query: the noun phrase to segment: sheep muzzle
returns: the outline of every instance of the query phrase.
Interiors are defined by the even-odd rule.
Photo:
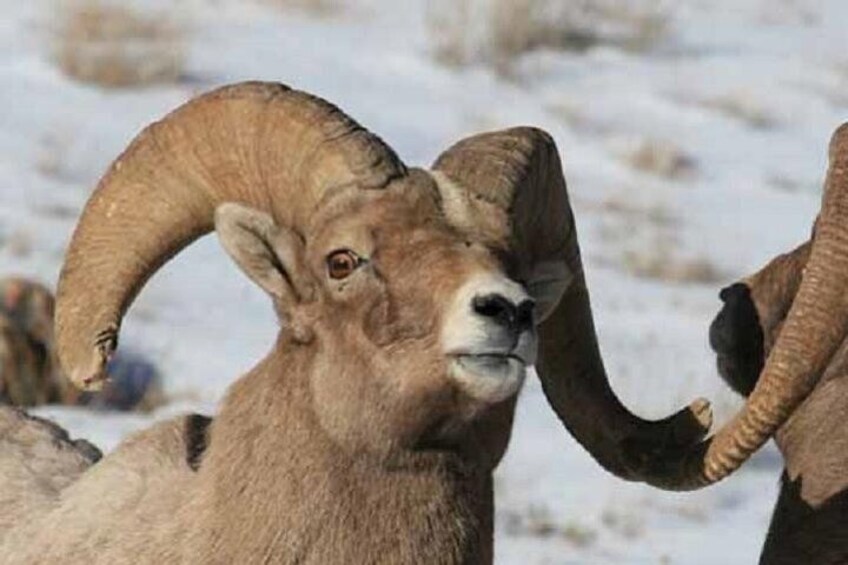
[[[534,302],[520,285],[502,275],[484,274],[472,278],[460,287],[448,308],[442,333],[442,346],[450,361],[449,375],[465,393],[478,400],[486,402],[499,402],[518,392],[524,380],[527,366],[535,362],[537,339],[533,318]]]

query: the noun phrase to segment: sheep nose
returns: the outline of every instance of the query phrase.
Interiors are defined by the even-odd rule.
[[[475,296],[472,301],[472,307],[475,313],[483,317],[487,318],[517,334],[531,329],[533,325],[533,312],[535,304],[532,299],[524,299],[517,305],[512,301],[500,294],[493,293]]]

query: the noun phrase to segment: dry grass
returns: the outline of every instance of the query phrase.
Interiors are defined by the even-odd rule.
[[[823,86],[818,89],[819,93],[835,106],[845,107],[848,106],[848,61],[842,60],[832,66],[834,79],[827,87]]]
[[[293,10],[317,16],[327,16],[335,13],[342,8],[342,0],[258,0],[263,4],[284,10]]]
[[[611,508],[607,508],[602,514],[601,519],[602,523],[608,528],[617,534],[628,539],[635,539],[641,537],[644,533],[644,525],[639,515],[631,512]]]
[[[821,14],[816,11],[815,3],[811,3],[804,0],[773,0],[769,2],[763,3],[759,10],[758,16],[758,20],[766,25],[787,26],[811,26],[820,22],[821,18]]]
[[[627,187],[607,196],[598,202],[586,201],[581,203],[581,207],[593,209],[602,215],[603,219],[624,228],[629,233],[632,229],[643,230],[650,230],[654,232],[671,230],[677,226],[678,221],[662,198],[655,198],[645,203],[633,198],[632,192],[637,188]]]
[[[433,2],[428,5],[428,22],[435,55],[439,61],[456,66],[479,61],[493,66],[499,71],[508,73],[514,61],[523,54],[539,49],[582,51],[597,45],[614,45],[627,50],[643,51],[652,48],[667,36],[669,30],[667,9],[657,0],[586,0],[578,1],[554,0],[456,0],[451,2]],[[482,29],[473,29],[477,22],[482,22]]]
[[[573,521],[566,524],[559,523],[545,506],[531,505],[521,512],[508,512],[504,517],[505,528],[510,536],[524,536],[540,538],[559,538],[576,547],[584,548],[592,545],[597,540],[597,532],[586,526]]]
[[[19,229],[10,233],[0,241],[0,248],[13,257],[20,259],[26,258],[32,255],[35,247],[32,234],[24,229]]]
[[[670,21],[669,4],[658,0],[638,0],[634,1],[616,0],[587,0],[585,4],[587,13],[587,18],[598,33],[598,37],[609,43],[613,43],[629,51],[643,52],[651,49],[667,38],[670,32]]]
[[[471,2],[467,0],[456,0],[454,1],[440,1],[429,3],[426,15],[426,22],[434,56],[439,63],[453,67],[464,66],[470,62],[472,47],[468,32],[471,16]]]
[[[726,275],[707,257],[698,255],[694,256],[682,252],[677,237],[678,220],[661,201],[652,203],[638,203],[624,193],[611,195],[597,206],[602,218],[601,236],[612,251],[603,261],[610,266],[624,271],[636,277],[678,284],[710,284],[726,280]]]
[[[661,202],[656,202],[645,204],[635,202],[630,195],[624,192],[620,192],[611,195],[602,200],[597,207],[606,217],[615,218],[615,220],[626,225],[627,230],[647,228],[657,230],[672,228],[676,225],[677,220],[668,208]]]
[[[725,277],[717,267],[706,258],[702,257],[687,258],[678,256],[667,244],[661,244],[645,246],[636,250],[629,250],[622,253],[621,265],[628,272],[637,277],[682,284],[687,283],[710,284],[722,281]]]
[[[802,192],[809,189],[811,191],[816,189],[815,185],[809,186],[805,183],[797,179],[787,177],[787,176],[779,174],[772,174],[767,177],[766,181],[768,185],[781,192],[794,193]]]
[[[740,121],[756,129],[768,129],[777,126],[777,119],[766,110],[756,96],[743,92],[733,92],[702,101],[704,106],[719,112],[729,117]]]
[[[65,74],[75,79],[105,87],[123,87],[173,82],[179,79],[185,65],[186,31],[176,18],[165,14],[149,15],[118,4],[109,4],[93,0],[71,0],[60,4],[59,24],[54,30],[53,59]]]
[[[81,210],[77,207],[57,202],[41,205],[36,207],[35,210],[41,216],[53,219],[64,220],[74,220],[78,218]]]
[[[67,148],[72,146],[73,142],[73,134],[56,128],[43,134],[39,139],[38,148],[34,164],[36,169],[44,176],[52,178],[65,178],[67,174],[66,156]]]
[[[701,506],[696,504],[681,504],[673,507],[673,512],[677,515],[686,520],[698,524],[706,524],[709,520],[708,512]]]
[[[634,169],[660,177],[670,179],[678,179],[690,176],[696,168],[694,158],[679,147],[669,142],[651,139],[644,139],[628,147],[619,153],[620,158]]]

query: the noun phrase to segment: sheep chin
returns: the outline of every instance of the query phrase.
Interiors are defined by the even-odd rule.
[[[525,379],[527,367],[523,361],[515,356],[499,354],[465,354],[452,357],[449,369],[449,375],[465,393],[477,400],[493,404],[503,401],[516,394],[520,389]]]

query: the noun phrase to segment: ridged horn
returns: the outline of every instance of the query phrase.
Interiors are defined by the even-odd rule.
[[[808,259],[794,300],[755,387],[741,411],[709,440],[680,453],[671,453],[656,460],[649,473],[652,484],[666,489],[685,490],[698,488],[717,482],[737,469],[783,425],[814,388],[848,332],[848,194],[848,123],[834,133],[830,145],[830,161],[821,209]]]
[[[555,295],[544,298],[551,303],[541,314],[539,330],[539,357],[536,367],[549,403],[568,430],[601,465],[614,474],[630,480],[647,480],[629,466],[623,446],[637,446],[646,457],[670,447],[684,447],[699,442],[710,428],[711,414],[707,401],[700,400],[661,422],[640,419],[625,408],[611,389],[598,346],[579,248],[576,228],[557,148],[549,135],[535,128],[517,128],[478,135],[461,141],[439,156],[433,167],[442,196],[444,213],[456,227],[493,246],[503,248],[512,264],[513,276],[524,280],[533,292],[534,285],[555,289]]]
[[[140,133],[122,155],[113,162],[86,205],[67,252],[58,287],[56,325],[58,352],[65,371],[78,386],[93,388],[105,378],[106,365],[117,344],[122,317],[144,284],[166,261],[196,239],[212,230],[215,207],[226,202],[240,202],[271,214],[276,221],[297,229],[327,194],[350,187],[379,189],[407,172],[392,150],[329,102],[276,83],[247,82],[221,88],[195,98]]]

